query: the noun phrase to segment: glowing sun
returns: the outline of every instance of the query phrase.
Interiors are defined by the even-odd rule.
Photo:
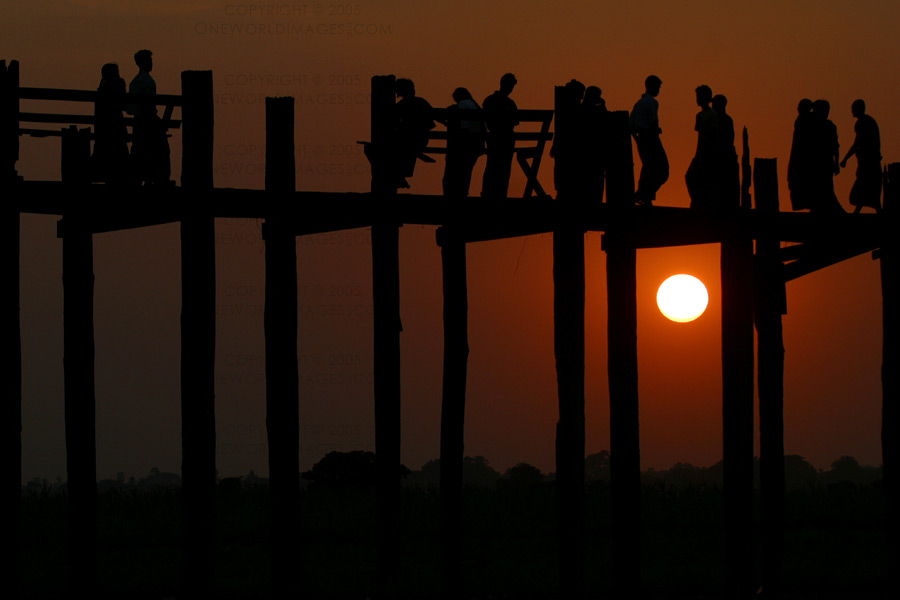
[[[670,320],[681,323],[693,321],[703,314],[708,304],[708,293],[704,284],[698,278],[685,274],[680,274],[669,277],[661,284],[657,293],[657,304],[662,314]]]

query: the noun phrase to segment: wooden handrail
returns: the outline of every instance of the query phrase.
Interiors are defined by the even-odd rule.
[[[84,90],[26,87],[19,87],[19,99],[68,101],[75,102],[95,102],[100,94],[95,90]],[[181,95],[161,94],[142,94],[124,93],[123,102],[132,104],[151,103],[156,105],[177,106],[182,106],[182,99]]]

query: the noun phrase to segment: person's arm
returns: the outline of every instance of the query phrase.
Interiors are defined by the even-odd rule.
[[[836,127],[833,127],[833,133],[834,131],[833,140],[834,145],[833,152],[833,156],[834,174],[837,175],[839,174],[841,166],[840,162],[839,145]]]
[[[846,167],[846,163],[848,159],[856,153],[858,148],[858,135],[857,138],[847,152],[844,158],[840,162],[840,167]]]

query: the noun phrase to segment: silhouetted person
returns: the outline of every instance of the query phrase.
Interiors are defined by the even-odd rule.
[[[712,98],[712,92],[709,86],[701,85],[696,88],[696,103],[701,109],[695,120],[695,130],[698,134],[697,150],[685,176],[686,183],[691,200],[691,209],[706,211],[713,211],[719,208],[717,184],[717,161],[719,128],[717,115],[710,105]]]
[[[487,97],[482,104],[484,109],[500,112],[486,118],[487,133],[487,158],[482,184],[481,196],[485,198],[507,198],[508,188],[515,145],[514,128],[520,123],[515,113],[517,107],[514,101],[509,97],[517,82],[513,73],[506,73],[501,77],[499,89]]]
[[[602,97],[602,90],[596,86],[587,86],[582,104],[584,116],[584,146],[582,150],[584,166],[580,174],[584,182],[584,191],[588,200],[603,201],[606,147],[606,129],[608,114],[605,101]]]
[[[740,174],[738,158],[734,143],[735,135],[733,119],[726,113],[727,98],[719,93],[712,98],[712,108],[716,113],[718,121],[717,169],[719,184],[718,195],[721,208],[728,210],[740,207]]]
[[[866,113],[865,101],[858,99],[852,103],[851,110],[852,114],[857,120],[854,127],[856,136],[854,142],[839,165],[844,168],[849,157],[855,155],[857,159],[856,179],[850,193],[850,204],[855,206],[854,213],[859,213],[864,206],[874,208],[876,212],[880,212],[881,208],[880,200],[882,184],[881,158],[879,129],[876,120]]]
[[[798,115],[795,121],[791,150],[787,173],[788,183],[793,210],[800,210],[812,208],[813,201],[811,197],[813,173],[812,163],[815,152],[814,146],[814,126],[812,112],[813,102],[805,97],[798,104]]]
[[[637,204],[651,205],[660,187],[667,181],[669,173],[669,163],[660,139],[661,130],[659,126],[657,97],[660,91],[661,79],[653,74],[645,79],[645,94],[635,103],[630,118],[631,131],[636,143],[642,166],[635,197]]]
[[[833,177],[840,172],[839,159],[839,144],[836,126],[828,118],[830,106],[826,100],[817,100],[813,102],[812,113],[811,196],[811,212],[822,214],[831,214],[844,212],[834,192]]]
[[[415,89],[413,80],[401,78],[396,80],[395,87],[396,94],[400,98],[396,105],[398,157],[398,175],[397,186],[401,188],[409,188],[406,178],[413,175],[417,157],[427,146],[429,131],[434,128],[435,124],[431,116],[432,107],[425,99],[415,95]]]
[[[134,116],[131,157],[137,179],[147,184],[156,184],[168,182],[170,174],[169,147],[165,129],[158,115],[156,106],[153,101],[131,104],[126,107],[127,112]],[[134,59],[139,71],[129,84],[129,93],[156,95],[156,84],[150,73],[152,69],[152,51],[144,49],[135,53]]]
[[[557,131],[549,154],[554,160],[554,185],[557,191],[557,198],[571,198],[577,196],[582,192],[582,171],[584,167],[583,152],[585,144],[585,114],[582,103],[586,88],[582,82],[573,79],[564,86],[562,99],[564,104],[565,118],[570,120],[560,132],[558,115],[557,120]]]
[[[128,180],[129,166],[129,155],[127,143],[127,130],[122,113],[124,106],[125,83],[119,74],[118,65],[114,63],[106,63],[101,70],[101,81],[98,87],[98,96],[94,106],[95,129],[95,140],[91,162],[93,181],[100,181],[110,184],[123,184]]]
[[[442,182],[444,195],[450,197],[468,197],[473,168],[478,158],[485,151],[485,126],[481,117],[468,117],[465,112],[481,109],[466,88],[460,87],[453,91],[452,96],[456,103],[448,108],[454,113],[446,122],[448,137],[444,176]]]

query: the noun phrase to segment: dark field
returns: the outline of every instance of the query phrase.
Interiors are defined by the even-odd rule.
[[[812,483],[789,490],[787,497],[784,576],[785,598],[879,598],[886,573],[883,494],[879,480],[873,483]],[[492,487],[467,486],[464,501],[464,566],[467,598],[554,598],[557,588],[554,484],[501,480]],[[675,485],[659,479],[643,485],[643,586],[647,598],[717,598],[723,586],[722,490],[716,484],[690,483]],[[176,596],[180,581],[181,498],[178,487],[151,489],[123,486],[99,494],[100,597],[159,598]],[[302,561],[297,567],[297,591],[305,598],[366,598],[374,595],[374,495],[365,487],[330,488],[319,485],[301,491]],[[251,484],[231,478],[218,486],[217,590],[221,598],[255,598],[269,595],[268,487],[263,479]],[[66,494],[30,488],[23,498],[23,581],[25,598],[66,597]],[[402,586],[406,597],[436,597],[439,591],[439,491],[433,487],[405,486],[402,501]],[[610,491],[607,482],[593,481],[587,487],[588,597],[610,597],[612,580]]]

